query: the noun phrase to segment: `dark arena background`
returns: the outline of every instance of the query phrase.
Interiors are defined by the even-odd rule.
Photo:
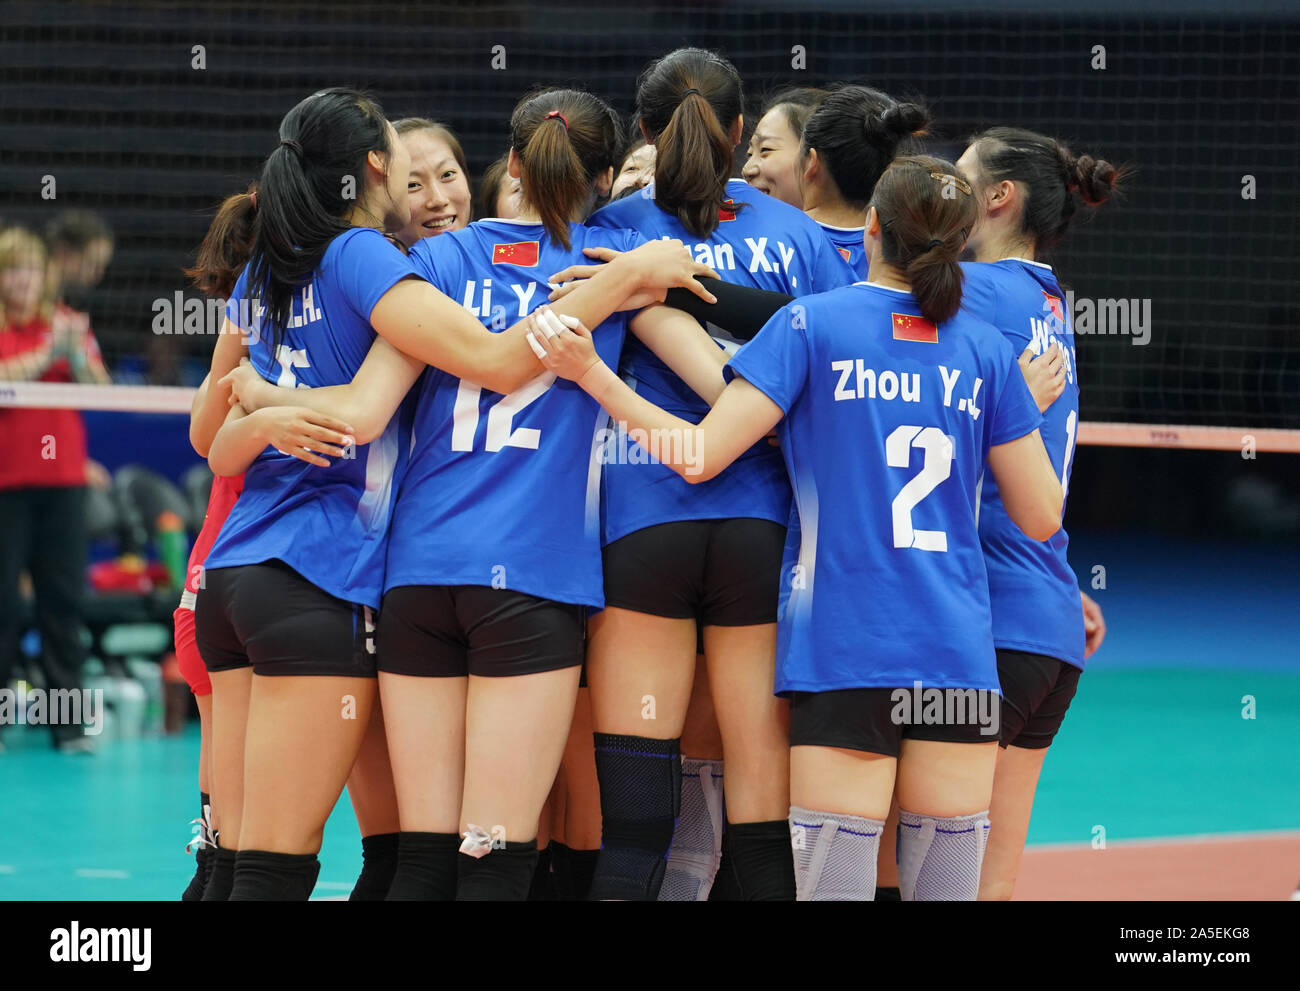
[[[111,473],[142,464],[180,485],[195,484],[184,397],[207,373],[211,335],[158,332],[157,301],[199,297],[183,276],[218,203],[257,177],[285,111],[318,88],[352,84],[374,93],[390,117],[427,116],[452,126],[464,144],[473,183],[507,147],[509,114],[521,95],[542,83],[587,87],[630,118],[637,75],[649,60],[686,43],[721,51],[745,81],[747,126],[736,175],[764,95],[781,86],[858,81],[926,102],[936,115],[930,148],[954,160],[977,129],[1003,123],[1062,137],[1073,150],[1134,167],[1124,197],[1076,228],[1050,262],[1081,298],[1125,301],[1143,324],[1077,337],[1082,423],[1066,521],[1079,585],[1105,608],[1108,631],[1043,772],[1016,897],[1034,899],[1288,899],[1300,871],[1300,315],[1296,275],[1300,189],[1300,6],[1261,0],[1096,0],[1064,10],[1031,0],[684,3],[401,2],[111,3],[7,0],[0,7],[0,224],[42,230],[59,209],[94,210],[112,227],[115,249],[101,284],[71,301],[88,313],[116,387],[135,387],[108,410],[84,403],[90,455]],[[0,899],[173,899],[194,867],[186,853],[198,735],[187,695],[166,678],[172,598],[164,614],[142,608],[117,630],[95,629],[88,679],[139,681],[143,715],[123,716],[86,761],[57,755],[35,727],[6,726],[0,758]],[[345,897],[359,864],[356,827],[344,802],[328,824],[316,897]],[[91,560],[161,555],[149,520],[127,541],[101,531]],[[0,382],[0,403],[24,405],[20,395]]]

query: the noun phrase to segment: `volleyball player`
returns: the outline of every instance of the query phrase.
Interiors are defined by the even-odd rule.
[[[448,126],[427,118],[416,117],[397,120],[393,125],[411,159],[407,190],[410,203],[410,220],[396,238],[408,248],[420,240],[464,228],[471,220],[471,193],[464,151],[455,133]],[[363,869],[350,896],[351,900],[384,900],[396,870],[400,829],[399,809],[388,751],[381,704],[373,708],[371,723],[346,787],[362,835]]]
[[[653,181],[656,155],[655,146],[649,143],[639,129],[615,171],[614,179],[609,198],[613,201],[643,188]]]
[[[916,718],[912,710],[924,688],[995,693],[998,685],[986,578],[975,518],[979,478],[987,465],[997,478],[1009,516],[1034,540],[1045,540],[1059,529],[1062,491],[1037,429],[1041,419],[1007,342],[990,326],[959,310],[962,274],[956,260],[977,213],[969,188],[949,163],[923,156],[893,162],[878,183],[865,227],[871,250],[870,281],[796,301],[775,317],[727,366],[735,378],[698,426],[653,406],[602,365],[585,333],[574,333],[546,316],[534,321],[552,371],[578,382],[620,421],[645,432],[651,454],[688,480],[685,462],[667,438],[690,435],[703,453],[702,481],[714,477],[777,423],[802,523],[798,574],[782,617],[777,691],[791,696],[791,840],[795,846],[800,900],[872,899],[879,837],[898,776],[901,879],[904,899],[973,899],[977,891],[996,747],[982,712]]]
[[[351,433],[363,447],[319,473],[266,449],[267,432],[236,406],[214,441],[208,460],[220,475],[248,470],[244,490],[211,552],[196,610],[196,637],[214,686],[214,777],[232,850],[238,850],[231,898],[306,898],[314,884],[322,827],[357,756],[374,701],[373,616],[381,588],[388,519],[406,452],[401,421],[359,422]],[[259,186],[252,256],[228,307],[228,323],[250,334],[249,355],[257,370],[286,384],[320,386],[351,380],[378,330],[393,357],[384,379],[404,378],[403,394],[428,361],[508,393],[537,374],[539,365],[518,327],[494,336],[419,277],[374,227],[397,232],[409,221],[409,157],[376,103],[353,91],[330,88],[302,101],[282,120],[280,145],[267,160]],[[601,289],[570,305],[589,308],[597,323],[626,295],[643,287],[687,282],[698,266],[685,264],[675,246],[647,246]],[[341,430],[303,430],[302,445],[339,457],[349,437]],[[214,365],[228,363],[232,348],[219,340]]]
[[[778,91],[766,100],[748,146],[748,154],[740,175],[755,188],[800,209],[805,209],[799,184],[803,131],[807,120],[826,98],[827,90],[810,87],[792,87]]]
[[[188,561],[186,590],[174,615],[175,646],[181,670],[195,696],[200,715],[200,811],[196,873],[182,900],[200,898],[209,883],[217,859],[223,860],[223,869],[217,871],[211,899],[225,900],[233,880],[233,855],[218,856],[217,837],[221,823],[220,803],[212,802],[212,687],[194,638],[194,604],[202,583],[206,557],[241,491],[243,475],[213,478],[205,519]],[[398,820],[395,792],[386,751],[382,717],[376,707],[348,781],[348,792],[362,837],[363,868],[350,896],[352,900],[382,900],[395,869]],[[252,235],[257,205],[255,184],[244,193],[229,197],[222,203],[200,247],[196,264],[185,272],[209,297],[229,297],[253,247]],[[307,449],[296,445],[302,427],[330,428],[331,422],[298,407],[260,415],[271,446],[284,452],[297,451],[308,457]],[[191,412],[191,444],[206,458],[225,412],[209,399],[210,374],[197,389]],[[217,395],[226,394],[219,385]]]
[[[495,161],[485,170],[480,185],[476,214],[478,218],[513,219],[519,212],[520,180],[507,174],[508,153]]]
[[[764,441],[709,485],[691,487],[658,464],[610,464],[606,470],[605,610],[591,620],[588,659],[603,820],[603,841],[592,898],[656,899],[681,797],[680,735],[694,676],[698,623],[728,762],[736,769],[724,782],[728,818],[736,825],[736,869],[749,898],[778,898],[794,891],[785,819],[787,747],[784,704],[771,696],[778,575],[790,490],[778,453]],[[733,152],[743,131],[741,81],[733,66],[715,53],[684,47],[652,63],[638,81],[636,104],[642,134],[657,149],[654,183],[596,212],[592,224],[684,239],[699,261],[710,261],[723,280],[799,295],[847,283],[853,275],[811,219],[731,177]],[[620,367],[639,392],[695,420],[707,406],[637,342],[630,341]],[[702,816],[700,835],[692,844],[706,860],[713,852],[714,830]]]
[[[423,238],[462,229],[471,221],[472,201],[468,170],[463,149],[455,133],[445,125],[427,118],[414,117],[397,120],[393,125],[411,159],[411,171],[407,186],[412,218],[397,236],[409,248]]]
[[[207,554],[242,489],[243,476],[213,478],[202,525],[188,558],[184,591],[173,615],[175,651],[180,671],[195,698],[200,724],[200,753],[198,775],[200,810],[196,840],[196,872],[182,896],[183,901],[200,900],[212,873],[217,847],[217,824],[212,799],[212,685],[195,642],[194,609]],[[251,213],[255,207],[254,184],[245,193],[227,198],[219,209],[199,251],[195,266],[184,271],[207,296],[224,299],[231,293],[251,247],[251,239],[239,245],[227,243],[229,230],[236,225],[249,229],[248,216],[239,221],[240,213]],[[204,433],[195,415],[205,404],[211,381],[209,376],[198,386],[192,405],[191,442],[205,458],[221,422],[216,416],[210,417]]]
[[[1093,208],[1107,201],[1122,181],[1122,172],[1103,160],[1075,155],[1059,141],[1027,130],[999,126],[974,137],[957,163],[974,187],[980,215],[968,244],[976,260],[963,266],[965,277],[964,307],[997,327],[1018,352],[1058,355],[1062,395],[1045,408],[1042,437],[1063,489],[1068,492],[1079,421],[1077,366],[1071,314],[1053,268],[1039,259],[1061,242],[1080,204]],[[1012,896],[1042,763],[1075,693],[1089,648],[1084,619],[1085,600],[1067,560],[1068,536],[1062,527],[1044,544],[1029,540],[1009,518],[997,481],[987,478],[980,494],[979,533],[987,564],[993,628],[1002,693],[1001,736],[990,814],[993,823],[980,888],[981,899],[1008,899]]]
[[[796,171],[803,209],[817,222],[858,277],[866,279],[867,267],[863,226],[867,205],[876,182],[887,165],[898,155],[916,150],[912,136],[922,133],[931,120],[928,111],[914,103],[900,103],[881,91],[862,86],[844,86],[829,93],[804,124]]]
[[[196,849],[196,872],[182,896],[183,901],[199,901],[210,878],[217,847],[216,827],[211,798],[211,751],[212,691],[210,678],[199,654],[194,635],[194,608],[207,554],[242,489],[243,476],[214,477],[203,522],[188,559],[185,585],[180,602],[173,614],[175,651],[181,673],[194,696],[200,718],[200,756],[198,773],[200,797],[199,831],[194,842]]]

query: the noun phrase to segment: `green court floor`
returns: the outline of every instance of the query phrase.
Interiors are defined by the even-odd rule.
[[[1109,670],[1099,662],[1086,673],[1062,733],[1048,756],[1030,834],[1030,843],[1087,843],[1098,825],[1105,827],[1107,840],[1300,828],[1300,674],[1193,670]],[[16,727],[5,737],[10,747],[0,758],[0,899],[175,899],[192,873],[192,860],[183,852],[197,808],[197,729],[173,738],[114,742],[92,757],[60,755],[48,748],[45,734]],[[316,897],[345,897],[360,867],[359,836],[346,799],[339,804],[327,826]],[[1242,719],[1243,697],[1254,696],[1256,719]]]

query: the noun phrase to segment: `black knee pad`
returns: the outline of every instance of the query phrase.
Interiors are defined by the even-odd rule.
[[[215,850],[213,858],[211,872],[201,898],[202,901],[228,901],[232,889],[237,851],[220,847]]]
[[[459,850],[461,837],[455,833],[408,832],[399,833],[398,857],[394,874],[386,895],[386,901],[450,901],[455,899]]]
[[[200,901],[211,875],[216,852],[215,848],[206,845],[200,847],[196,852],[196,871],[182,895],[181,901]]]
[[[526,901],[528,896],[538,858],[537,840],[524,842],[505,842],[503,847],[495,847],[478,858],[464,853],[458,854],[456,901]]]
[[[553,841],[550,846],[552,869],[557,901],[583,901],[587,900],[600,850],[573,849],[564,844]]]
[[[229,897],[229,901],[307,901],[314,887],[320,870],[320,864],[315,854],[298,855],[256,850],[240,850],[236,858],[234,884]]]
[[[349,901],[381,901],[385,899],[397,867],[400,834],[395,833],[369,835],[362,838],[363,863],[362,870],[349,897]]]
[[[593,900],[656,900],[680,805],[681,774],[680,741],[594,733],[595,757],[600,788],[602,816],[602,846],[589,896]]]
[[[761,822],[741,823],[727,823],[724,839],[724,849],[730,852],[734,878],[741,900],[792,901],[796,900],[796,887],[790,830],[788,819]]]
[[[553,863],[552,848],[556,844],[552,843],[546,848],[539,850],[530,889],[526,901],[558,901],[552,867]]]

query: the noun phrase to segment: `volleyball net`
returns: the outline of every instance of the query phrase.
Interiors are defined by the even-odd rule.
[[[1078,223],[1052,260],[1069,294],[1082,382],[1080,444],[1234,449],[1250,441],[1258,450],[1300,451],[1300,309],[1295,302],[1294,219],[1300,212],[1300,116],[1300,16],[1246,0],[1230,13],[1161,13],[1142,3],[1094,3],[1087,14],[1042,13],[1023,0],[995,0],[976,9],[923,0],[871,10],[836,0],[790,5],[767,2],[604,4],[601,18],[580,2],[352,3],[243,0],[205,7],[167,2],[141,2],[128,17],[111,5],[11,0],[0,8],[0,55],[8,83],[0,92],[0,225],[44,230],[61,209],[94,210],[113,228],[115,251],[102,283],[69,301],[88,312],[116,386],[0,383],[0,404],[183,413],[205,371],[219,322],[183,277],[218,201],[256,177],[283,114],[305,95],[327,85],[358,85],[376,94],[391,117],[423,115],[449,123],[464,143],[473,180],[505,150],[510,112],[520,95],[541,84],[581,85],[630,115],[636,76],[649,59],[686,43],[718,49],[734,62],[745,80],[751,129],[764,95],[782,86],[857,81],[929,103],[937,120],[931,150],[955,159],[972,132],[1005,123],[1060,136],[1075,150],[1137,168],[1124,199],[1105,205],[1093,223]]]

